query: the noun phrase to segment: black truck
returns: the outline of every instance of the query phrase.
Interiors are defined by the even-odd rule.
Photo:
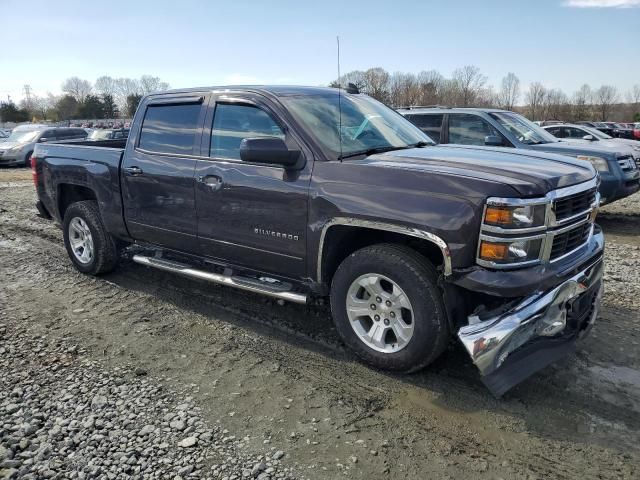
[[[549,153],[470,146],[434,146],[430,138],[396,112],[365,95],[330,88],[278,87],[215,87],[164,92],[145,97],[137,110],[128,139],[66,145],[38,144],[31,161],[40,215],[60,223],[69,257],[79,271],[93,275],[110,272],[124,256],[141,265],[302,304],[328,296],[337,330],[346,344],[368,363],[386,369],[411,373],[435,361],[454,336],[461,341],[489,389],[497,396],[571,350],[596,320],[602,291],[604,234],[594,221],[599,203],[598,175],[589,163]]]

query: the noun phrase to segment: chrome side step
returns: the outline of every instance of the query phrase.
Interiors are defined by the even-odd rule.
[[[295,303],[304,304],[307,302],[307,295],[288,291],[283,291],[277,288],[271,288],[267,285],[260,285],[259,281],[251,279],[246,279],[246,281],[240,277],[214,273],[196,269],[188,265],[177,262],[156,257],[153,257],[137,254],[132,257],[133,262],[192,278],[204,280],[215,283],[233,287],[238,289],[266,295],[275,298]]]

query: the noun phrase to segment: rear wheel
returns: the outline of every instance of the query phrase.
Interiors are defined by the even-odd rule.
[[[95,275],[112,271],[117,265],[119,253],[114,240],[103,225],[97,203],[89,200],[73,203],[66,210],[63,223],[64,243],[70,258],[78,270],[84,273]]]
[[[445,349],[449,339],[446,316],[441,294],[437,286],[437,273],[430,262],[408,247],[389,244],[381,244],[364,248],[353,253],[342,262],[332,280],[331,293],[331,307],[337,330],[346,344],[368,363],[384,369],[408,372],[417,371],[435,360]]]

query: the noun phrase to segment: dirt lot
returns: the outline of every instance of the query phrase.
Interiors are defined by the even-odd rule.
[[[96,279],[76,273],[67,258],[59,228],[35,216],[35,195],[27,170],[0,170],[0,324],[6,324],[6,337],[15,333],[48,342],[65,341],[82,347],[73,361],[92,361],[108,372],[118,368],[148,372],[147,380],[175,392],[188,391],[206,423],[244,440],[241,447],[253,456],[280,450],[286,453],[281,463],[296,477],[314,479],[337,478],[374,479],[474,478],[483,479],[640,478],[640,194],[602,209],[599,220],[607,236],[606,290],[603,310],[592,335],[581,344],[576,355],[550,367],[496,401],[484,388],[462,349],[455,345],[430,369],[412,376],[390,375],[365,367],[343,348],[334,331],[327,308],[284,305],[253,295],[184,279],[126,262],[115,273]],[[243,472],[220,471],[218,458],[204,458],[208,478],[242,478]]]

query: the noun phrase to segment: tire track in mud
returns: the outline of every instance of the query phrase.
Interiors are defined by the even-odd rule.
[[[611,404],[585,396],[585,390],[564,390],[583,367],[580,362],[569,362],[569,372],[564,364],[526,384],[503,402],[496,402],[488,396],[474,376],[470,365],[453,349],[428,372],[407,378],[371,371],[356,362],[342,347],[334,334],[326,310],[289,305],[281,307],[269,300],[219,287],[211,287],[126,263],[120,272],[96,279],[79,274],[68,263],[60,234],[51,226],[29,218],[8,223],[0,216],[0,243],[10,237],[15,239],[0,244],[0,272],[5,280],[0,291],[0,302],[14,311],[28,311],[30,319],[43,309],[36,302],[45,301],[44,312],[71,336],[80,335],[95,349],[104,344],[99,338],[91,339],[91,333],[104,337],[109,325],[83,325],[81,317],[106,319],[126,325],[132,337],[137,325],[149,325],[143,333],[161,340],[176,336],[185,344],[204,349],[197,341],[198,333],[204,332],[218,342],[210,348],[229,365],[251,371],[241,360],[250,353],[278,365],[291,379],[317,386],[330,398],[330,403],[344,402],[352,411],[341,419],[342,432],[352,429],[370,433],[380,430],[391,439],[391,448],[401,453],[403,462],[414,464],[407,478],[420,478],[429,468],[423,460],[443,459],[445,467],[432,473],[450,472],[457,477],[494,478],[497,470],[507,478],[530,475],[546,478],[634,478],[638,461],[635,455],[620,453],[571,439],[569,434],[560,432],[554,440],[543,427],[530,424],[531,417],[540,415],[543,421],[554,422],[574,409],[610,419],[622,419],[638,431],[640,427],[630,411],[614,412]],[[40,295],[32,299],[32,290]],[[309,325],[309,316],[317,324]],[[77,316],[78,323],[69,322]]]

